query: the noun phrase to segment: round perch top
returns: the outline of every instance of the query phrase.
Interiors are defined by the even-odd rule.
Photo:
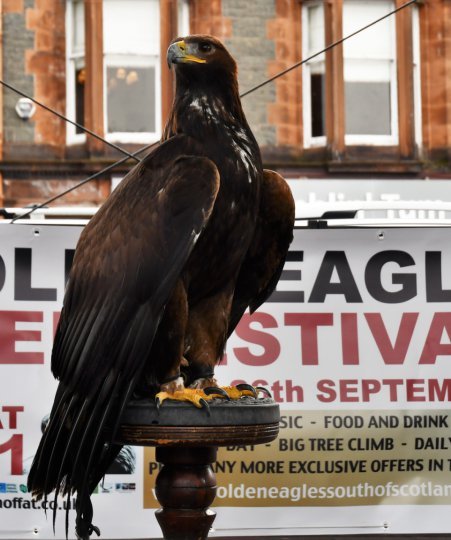
[[[215,399],[209,402],[209,408],[197,409],[193,404],[166,400],[158,410],[154,401],[150,399],[131,401],[127,406],[122,416],[120,426],[115,442],[143,446],[210,446],[251,445],[268,443],[278,436],[280,415],[279,406],[272,398],[261,398],[245,397],[238,400]]]

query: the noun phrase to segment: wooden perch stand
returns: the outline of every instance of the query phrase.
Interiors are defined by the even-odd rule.
[[[256,445],[270,442],[277,437],[279,429],[279,407],[271,398],[255,398],[247,397],[236,401],[214,400],[210,402],[209,414],[206,409],[197,409],[190,404],[165,400],[159,411],[153,401],[145,400],[130,402],[123,416],[117,442],[124,444],[156,447],[156,460],[163,465],[156,479],[155,491],[162,508],[156,511],[156,516],[166,540],[206,540],[216,514],[209,509],[216,496],[216,480],[212,465],[216,460],[217,448],[221,446],[238,445]]]

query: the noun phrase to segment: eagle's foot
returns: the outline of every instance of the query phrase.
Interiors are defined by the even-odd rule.
[[[239,384],[235,386],[230,386],[222,387],[216,386],[216,380],[212,378],[197,379],[189,388],[185,388],[179,379],[172,381],[161,386],[161,391],[155,397],[157,408],[158,410],[166,399],[191,403],[198,408],[205,408],[209,414],[210,410],[208,401],[218,398],[229,400],[236,400],[247,396],[257,398],[260,392],[265,393],[268,397],[272,397],[270,393],[267,389],[259,386],[255,387],[248,384]],[[207,384],[213,385],[215,386],[206,386]]]
[[[235,386],[228,386],[222,387],[214,386],[204,387],[203,390],[208,396],[212,396],[210,399],[215,397],[222,398],[229,400],[237,400],[245,396],[257,398],[262,391],[268,397],[272,397],[270,393],[266,388],[258,386],[256,387],[243,383]]]
[[[160,408],[163,402],[168,399],[179,401],[190,402],[198,408],[204,407],[208,408],[208,404],[205,400],[213,398],[207,396],[202,390],[186,388],[185,389],[176,391],[174,393],[164,392],[159,392],[155,397],[157,405],[157,408]]]
[[[189,387],[172,391],[161,390],[155,397],[158,410],[164,401],[168,399],[178,401],[191,402],[196,408],[205,408],[209,414],[210,410],[208,403],[207,402],[215,398],[223,398],[229,400],[229,396],[225,390],[218,387],[196,388]]]
[[[157,407],[158,410],[164,401],[168,399],[179,401],[189,402],[198,408],[204,408],[209,409],[207,401],[213,398],[209,396],[200,388],[185,388],[183,384],[183,379],[180,377],[174,381],[161,385],[160,392],[156,394],[155,398]]]
[[[252,397],[257,398],[260,392],[266,393],[267,397],[271,397],[270,392],[266,388],[258,386],[257,387],[247,384],[243,383],[235,386],[222,387],[224,391],[228,394],[229,398],[235,400],[239,399],[242,397]]]
[[[215,378],[213,377],[203,377],[195,380],[190,386],[190,388],[202,389],[211,399],[215,397],[222,398],[229,400],[236,400],[247,396],[257,398],[261,392],[262,393],[271,398],[271,393],[266,388],[259,386],[255,387],[251,385],[243,383],[235,386],[229,386],[219,387]]]

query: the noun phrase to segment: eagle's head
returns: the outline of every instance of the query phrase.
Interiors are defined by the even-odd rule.
[[[247,125],[245,117],[239,97],[236,62],[221,42],[214,37],[207,35],[192,35],[174,39],[169,46],[167,54],[168,66],[174,68],[176,79],[174,102],[168,122],[163,134],[163,141],[175,133],[185,132],[192,135],[198,133],[202,129],[212,129],[212,127],[238,121],[243,125]],[[217,122],[212,121],[213,116],[217,117]]]
[[[217,39],[212,36],[206,35],[191,35],[186,37],[180,37],[173,40],[168,48],[167,59],[169,67],[174,65],[178,77],[182,76],[192,79],[212,80],[215,78],[231,77],[236,79],[236,63],[222,43]]]

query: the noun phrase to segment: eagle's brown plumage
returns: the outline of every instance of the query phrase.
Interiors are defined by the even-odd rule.
[[[276,173],[263,170],[259,148],[246,121],[239,98],[235,62],[221,43],[211,36],[192,36],[174,41],[168,51],[168,62],[176,67],[176,93],[172,111],[160,145],[132,170],[88,224],[80,237],[70,275],[52,355],[52,372],[60,380],[49,422],[38,449],[28,480],[30,490],[39,499],[53,492],[77,493],[77,534],[86,539],[92,531],[90,495],[120,449],[111,442],[122,410],[133,392],[172,390],[182,387],[181,364],[187,365],[187,383],[201,388],[214,383],[214,368],[221,357],[228,337],[247,308],[254,310],[270,295],[280,275],[291,239],[294,219],[294,202],[285,181]]]

